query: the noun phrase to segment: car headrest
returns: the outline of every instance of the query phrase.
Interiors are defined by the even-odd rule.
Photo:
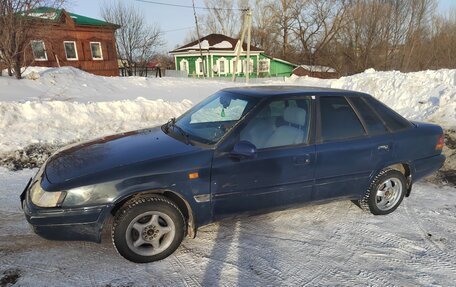
[[[306,110],[298,107],[287,107],[284,112],[284,120],[287,122],[300,126],[304,126],[306,122]]]
[[[270,118],[271,116],[271,109],[268,105],[267,107],[263,108],[257,115],[256,117],[259,118]]]

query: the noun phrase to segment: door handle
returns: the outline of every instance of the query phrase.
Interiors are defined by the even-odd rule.
[[[389,147],[390,149],[389,145],[385,144],[386,145],[379,145],[377,149],[380,150],[382,150],[389,151]]]
[[[310,164],[311,161],[309,155],[304,155],[306,156],[295,156],[293,159],[295,165],[305,165]]]

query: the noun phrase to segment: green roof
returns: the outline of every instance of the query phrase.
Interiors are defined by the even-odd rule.
[[[41,7],[29,11],[27,16],[32,17],[55,21],[59,19],[64,10],[73,20],[77,25],[94,26],[119,26],[114,24],[101,20],[84,16],[66,11],[63,9],[58,9],[47,7]]]
[[[110,26],[114,25],[110,23],[105,21],[88,17],[80,15],[73,13],[68,12],[68,13],[73,20],[74,20],[76,24],[81,25],[104,26],[107,25]]]

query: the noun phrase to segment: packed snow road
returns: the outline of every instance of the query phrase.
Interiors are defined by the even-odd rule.
[[[162,261],[149,264],[136,264],[126,261],[116,253],[111,244],[109,236],[105,236],[102,244],[79,242],[60,242],[41,239],[30,230],[20,209],[18,196],[34,170],[13,172],[0,168],[0,285],[15,282],[17,286],[280,286],[452,286],[456,281],[456,189],[424,183],[415,184],[413,192],[393,214],[386,216],[373,216],[363,212],[356,206],[348,201],[312,206],[286,211],[228,220],[202,228],[195,239],[186,239],[176,253]]]

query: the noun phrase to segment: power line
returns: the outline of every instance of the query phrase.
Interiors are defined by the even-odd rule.
[[[183,8],[188,8],[193,9],[193,7],[194,6],[189,5],[185,5],[175,4],[165,3],[156,1],[144,0],[136,0],[137,2],[141,2],[145,3],[152,4],[167,6]],[[242,11],[246,11],[249,9],[235,8],[228,8],[212,7],[208,7],[196,6],[194,7],[195,9],[206,10],[231,10]]]
[[[168,30],[162,32],[164,33],[172,32],[177,31],[186,30],[194,28],[193,25],[192,27],[179,28]]]

